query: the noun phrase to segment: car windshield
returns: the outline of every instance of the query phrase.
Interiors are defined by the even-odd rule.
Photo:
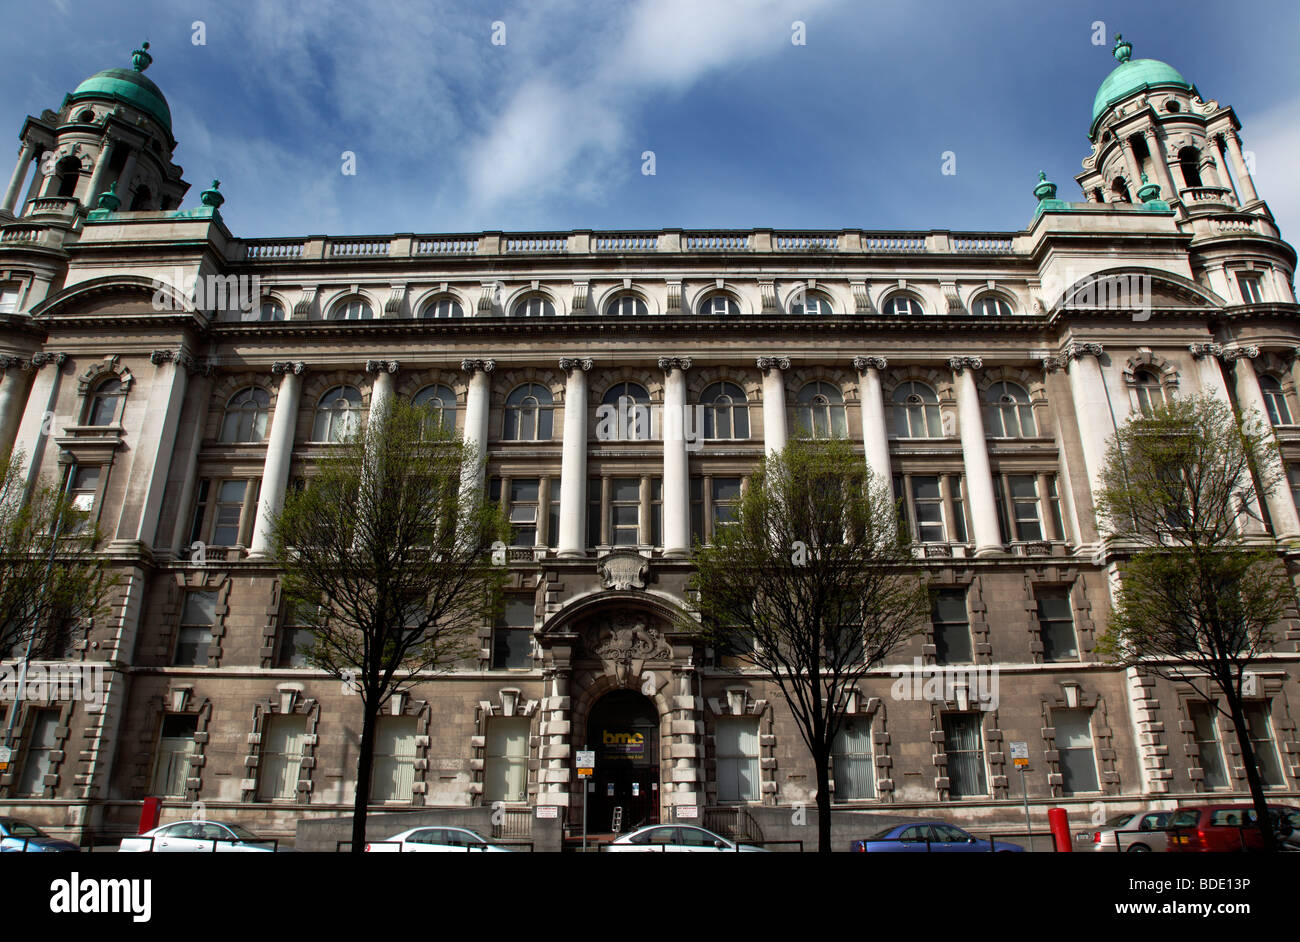
[[[5,819],[1,822],[9,837],[26,838],[47,837],[44,833],[34,826],[23,821],[12,819]]]
[[[1104,826],[1106,828],[1120,828],[1135,816],[1131,813],[1113,816],[1107,820]]]
[[[895,825],[886,828],[866,838],[867,841],[880,841],[888,839],[899,826]]]
[[[1199,817],[1199,812],[1195,810],[1179,811],[1172,816],[1168,823],[1169,828],[1184,828],[1196,825]]]

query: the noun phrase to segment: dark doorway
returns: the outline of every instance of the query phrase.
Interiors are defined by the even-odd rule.
[[[594,705],[589,716],[587,731],[587,747],[597,752],[593,791],[589,793],[588,826],[592,832],[626,831],[659,821],[659,783],[658,713],[653,703],[639,692],[623,690],[607,694]]]

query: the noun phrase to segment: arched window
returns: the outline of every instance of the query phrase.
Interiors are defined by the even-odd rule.
[[[1179,166],[1186,186],[1190,188],[1203,186],[1202,180],[1199,171],[1200,154],[1195,147],[1188,146],[1181,149],[1178,153]]]
[[[711,295],[703,300],[700,305],[699,312],[701,316],[722,317],[739,316],[741,312],[739,305],[733,298],[728,295],[719,293]]]
[[[790,313],[795,316],[833,316],[834,312],[830,300],[825,295],[818,293],[807,293],[793,302]]]
[[[430,436],[440,430],[449,432],[455,430],[457,398],[455,392],[445,385],[437,384],[422,388],[411,401],[415,407],[426,411],[427,415],[424,421],[424,432]]]
[[[919,300],[914,296],[906,294],[898,294],[888,299],[885,303],[883,309],[885,315],[892,316],[916,316],[923,315],[924,311]]]
[[[701,400],[704,410],[704,439],[748,439],[750,435],[747,397],[743,390],[735,384],[726,381],[713,383],[704,390]]]
[[[260,305],[259,314],[259,320],[265,322],[285,321],[285,308],[278,302],[273,300],[269,300],[264,302]]]
[[[1263,375],[1259,377],[1259,382],[1270,421],[1274,425],[1292,425],[1291,415],[1285,394],[1278,379],[1270,375]]]
[[[972,307],[975,314],[983,316],[1010,316],[1012,312],[1011,305],[1001,296],[989,293],[982,296],[975,301]]]
[[[131,211],[147,211],[153,208],[153,194],[149,187],[145,186],[141,186],[135,191],[130,208]]]
[[[649,307],[643,299],[633,294],[622,294],[612,299],[605,309],[605,316],[647,316]]]
[[[1153,372],[1146,370],[1139,370],[1135,372],[1133,385],[1139,408],[1144,415],[1150,416],[1154,409],[1167,405],[1164,388],[1158,377]]]
[[[101,383],[96,389],[88,407],[86,424],[90,426],[104,427],[113,425],[120,417],[120,404],[126,394],[121,382],[115,378],[110,378]]]
[[[80,177],[80,162],[74,157],[69,156],[60,160],[55,167],[57,186],[54,195],[60,197],[74,197]]]
[[[602,398],[602,406],[612,407],[614,415],[613,436],[610,440],[649,440],[651,433],[650,397],[645,387],[633,382],[621,382],[608,389]],[[606,424],[602,422],[599,428],[606,428]],[[606,415],[611,410],[605,409]]]
[[[895,433],[898,438],[937,438],[943,435],[937,395],[928,385],[917,382],[906,382],[899,385],[893,392]]]
[[[512,316],[519,317],[532,317],[545,316],[549,317],[555,315],[555,308],[552,302],[544,296],[534,295],[518,301],[512,312]]]
[[[330,315],[329,320],[361,320],[372,319],[373,313],[370,304],[363,299],[356,297],[342,300],[335,304]]]
[[[337,386],[328,391],[319,399],[314,422],[312,440],[318,442],[342,442],[359,431],[361,424],[362,396],[356,388],[349,386]]]
[[[1132,201],[1126,182],[1122,176],[1117,176],[1113,181],[1111,189],[1115,202],[1131,203]]]
[[[1028,393],[1023,387],[1011,382],[998,382],[991,385],[986,394],[987,410],[987,435],[998,438],[1024,438],[1037,436],[1036,425]]]
[[[797,422],[805,433],[815,439],[847,438],[847,424],[842,393],[838,387],[824,382],[813,382],[804,386],[797,396]]]
[[[236,393],[227,403],[220,433],[220,441],[224,443],[251,443],[260,442],[264,439],[270,400],[269,393],[260,387],[248,387]]]
[[[432,300],[425,305],[420,315],[421,318],[463,318],[464,314],[462,305],[455,298],[444,296]]]
[[[504,420],[503,441],[549,441],[552,437],[553,398],[549,389],[537,383],[525,383],[510,393],[506,400]]]

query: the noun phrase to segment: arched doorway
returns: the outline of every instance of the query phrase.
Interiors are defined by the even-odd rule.
[[[644,825],[658,822],[660,797],[659,724],[658,712],[652,700],[635,690],[615,690],[605,695],[592,706],[587,725],[587,745],[596,752],[594,788],[589,794],[588,825],[592,832],[626,831]]]

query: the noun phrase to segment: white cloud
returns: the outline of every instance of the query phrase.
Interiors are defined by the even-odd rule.
[[[1255,167],[1253,178],[1258,194],[1265,200],[1276,219],[1284,238],[1293,243],[1300,239],[1300,179],[1295,172],[1296,164],[1295,155],[1300,152],[1300,97],[1295,97],[1249,119],[1243,116],[1241,133],[1243,152],[1253,152]]]

